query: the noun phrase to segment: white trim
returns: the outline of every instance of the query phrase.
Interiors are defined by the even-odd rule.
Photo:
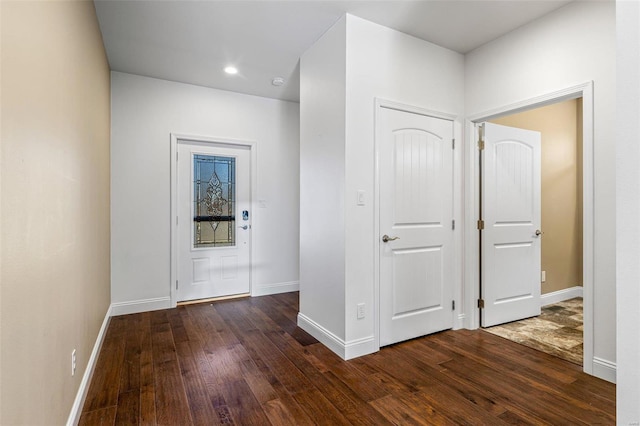
[[[608,381],[612,383],[616,383],[617,371],[617,364],[613,362],[596,357],[593,357],[593,375],[604,380]]]
[[[477,122],[486,121],[506,115],[510,115],[529,110],[534,109],[572,99],[577,99],[584,96],[584,92],[589,91],[592,95],[593,89],[593,80],[589,82],[563,89],[547,94],[538,96],[508,105],[468,116],[467,119],[472,122]]]
[[[352,341],[346,341],[337,336],[333,333],[303,314],[298,312],[297,323],[299,327],[315,338],[343,359],[346,360],[373,353],[379,350],[374,336],[370,336]]]
[[[169,284],[170,292],[170,308],[177,307],[177,294],[174,283],[177,281],[177,253],[175,249],[177,242],[177,228],[175,219],[177,215],[177,153],[178,143],[183,142],[188,142],[217,144],[248,147],[251,153],[251,163],[250,172],[251,176],[250,189],[251,211],[253,218],[251,222],[253,227],[256,222],[255,219],[259,213],[257,207],[258,180],[257,171],[257,141],[204,136],[175,133],[170,133],[170,202],[171,206],[170,221],[170,254],[171,258],[170,269],[170,280]],[[253,260],[256,258],[255,253],[255,246],[252,232],[250,235],[250,258],[251,266],[249,276],[250,292],[252,292],[252,281],[255,274]]]
[[[299,281],[293,281],[289,282],[276,283],[263,285],[257,285],[253,286],[251,294],[252,297],[268,295],[291,292],[299,291]]]
[[[584,351],[583,370],[589,374],[593,374],[594,356],[594,275],[594,170],[593,166],[594,146],[594,127],[593,81],[567,88],[502,107],[468,116],[466,123],[465,171],[469,173],[465,178],[465,207],[464,284],[467,317],[465,326],[470,329],[479,328],[479,311],[474,303],[479,297],[479,257],[477,248],[479,243],[478,234],[474,231],[478,218],[478,170],[479,152],[476,147],[477,133],[475,124],[490,119],[563,101],[582,97],[583,103],[583,276],[584,330]]]
[[[569,288],[556,291],[550,293],[542,294],[540,299],[541,303],[541,307],[568,300],[578,297],[583,297],[583,286],[575,286]]]
[[[154,298],[112,303],[111,308],[111,315],[113,316],[131,314],[172,308],[176,305],[172,305],[170,297],[160,297],[158,298]]]
[[[450,121],[455,122],[458,117],[454,114],[452,114],[435,111],[420,107],[406,104],[381,98],[375,98],[376,111],[379,107],[383,108],[390,109],[403,112],[407,112],[426,116],[443,119]]]
[[[67,426],[73,426],[78,424],[81,416],[82,410],[93,375],[98,358],[100,350],[102,346],[110,320],[112,311],[112,305],[107,310],[86,367],[72,407],[67,422]]]

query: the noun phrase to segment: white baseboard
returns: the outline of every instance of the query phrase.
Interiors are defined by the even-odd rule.
[[[78,424],[82,410],[96,365],[100,350],[102,346],[110,320],[112,307],[110,306],[107,311],[97,337],[85,370],[70,413],[67,422],[67,426],[74,426]]]
[[[616,383],[616,375],[617,367],[616,363],[597,357],[593,357],[593,374],[594,376],[610,382],[612,383]]]
[[[172,308],[170,297],[162,297],[158,298],[146,299],[112,303],[111,308],[111,315],[114,316],[145,312]]]
[[[302,313],[298,313],[297,325],[318,340],[343,359],[346,360],[376,352],[380,349],[376,346],[374,337],[370,336],[365,338],[353,340],[348,342],[342,339],[306,316]]]
[[[259,285],[253,286],[251,294],[252,297],[268,295],[290,292],[299,291],[299,281],[290,281],[292,282],[274,283],[276,284]]]
[[[453,330],[458,330],[466,327],[464,327],[466,316],[464,313],[461,313],[457,315],[456,320],[453,325]]]
[[[575,286],[569,288],[560,290],[545,294],[542,294],[540,298],[542,307],[552,304],[557,303],[574,298],[579,297],[583,297],[583,286]]]

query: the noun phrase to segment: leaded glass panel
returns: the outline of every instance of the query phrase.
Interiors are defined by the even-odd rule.
[[[194,248],[224,247],[235,246],[235,158],[205,155],[194,155]]]

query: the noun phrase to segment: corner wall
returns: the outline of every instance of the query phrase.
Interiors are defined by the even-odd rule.
[[[462,55],[396,31],[347,14],[304,54],[301,61],[301,244],[300,325],[344,358],[351,358],[378,350],[376,335],[377,328],[375,267],[378,254],[375,250],[378,231],[375,227],[375,112],[376,97],[459,117],[463,114],[464,92],[464,59]],[[365,304],[365,317],[357,320],[357,304]],[[461,284],[458,280],[451,283],[459,301]],[[364,191],[364,205],[357,205],[357,191]],[[328,193],[318,187],[320,182],[328,185]]]
[[[300,278],[300,326],[339,353],[344,348],[345,330],[345,307],[344,303],[345,283],[345,156],[346,30],[346,20],[344,16],[302,55],[300,63]]]
[[[465,71],[466,103],[465,109],[468,117],[594,80],[594,189],[595,215],[594,244],[595,248],[594,271],[594,374],[615,380],[616,344],[615,340],[616,318],[615,225],[616,221],[615,198],[615,134],[616,130],[615,63],[615,2],[574,2],[536,21],[483,46],[466,55]]]
[[[253,254],[252,292],[261,294],[296,290],[298,286],[299,202],[299,117],[299,104],[116,72],[112,72],[112,126],[111,165],[112,263],[111,296],[115,313],[137,312],[170,307],[170,133],[256,141],[258,188],[252,189],[257,192],[258,206],[253,206],[252,236]]]
[[[0,424],[64,424],[68,418],[100,329],[110,305],[109,212],[109,159],[110,115],[109,70],[93,3],[86,1],[15,2],[1,1],[1,160],[2,179],[0,192],[2,243],[0,262],[1,391],[2,406]],[[71,373],[71,352],[77,350],[77,367],[74,377]]]

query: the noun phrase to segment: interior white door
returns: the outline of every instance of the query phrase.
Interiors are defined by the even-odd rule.
[[[250,289],[251,258],[250,253],[251,214],[250,209],[250,148],[185,141],[179,141],[177,149],[177,243],[177,301],[192,300],[248,293]]]
[[[453,121],[380,107],[377,117],[378,123],[377,131],[379,172],[380,246],[379,258],[380,278],[380,346],[386,345],[450,328],[453,324],[452,303],[453,271]]]
[[[485,327],[540,315],[541,237],[541,136],[539,132],[514,128],[488,123],[483,123],[484,148],[481,152],[482,169],[481,184],[481,216],[484,222],[484,228],[481,232],[481,297],[484,303],[481,315],[482,326]]]

